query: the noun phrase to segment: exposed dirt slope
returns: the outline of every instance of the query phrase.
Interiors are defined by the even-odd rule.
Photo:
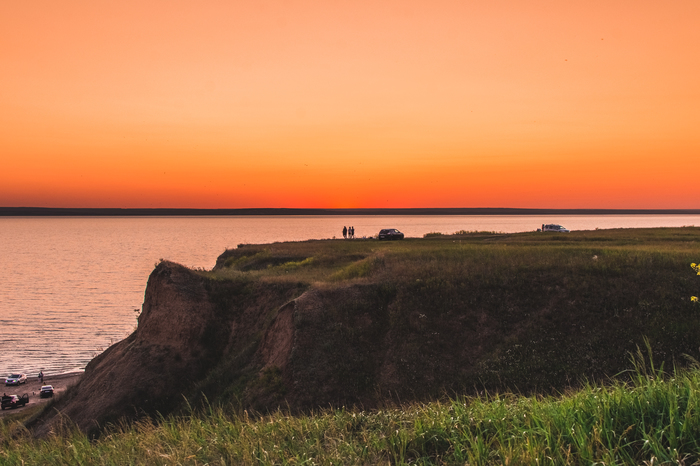
[[[256,292],[244,283],[221,283],[207,279],[177,264],[162,261],[149,278],[142,312],[137,330],[126,339],[112,346],[89,363],[82,378],[71,391],[57,401],[44,417],[35,422],[37,435],[43,435],[60,426],[62,418],[54,413],[58,410],[83,431],[94,432],[106,424],[123,418],[133,419],[142,415],[171,412],[183,403],[183,395],[190,395],[194,387],[218,364],[231,349],[251,340],[251,336],[261,331],[265,323],[267,309],[261,309],[245,297],[261,295],[259,306],[265,306],[272,302],[273,310],[295,293],[296,286],[276,287]],[[231,306],[227,299],[236,300]]]

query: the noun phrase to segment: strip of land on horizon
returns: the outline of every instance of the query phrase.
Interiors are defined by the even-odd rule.
[[[248,208],[226,209],[168,208],[63,208],[41,207],[0,207],[0,216],[258,216],[349,215],[369,216],[378,215],[438,215],[442,216],[457,215],[700,215],[700,209],[544,209],[522,208],[358,208],[336,209],[308,208]]]

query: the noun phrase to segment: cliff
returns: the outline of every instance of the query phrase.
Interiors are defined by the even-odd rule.
[[[194,388],[227,355],[254,341],[269,317],[269,311],[260,308],[271,304],[273,310],[294,295],[297,286],[250,286],[240,283],[211,281],[182,266],[165,261],[159,264],[149,277],[142,311],[136,331],[124,340],[113,345],[89,363],[81,380],[72,390],[54,404],[44,417],[36,421],[38,435],[43,435],[61,426],[65,419],[54,413],[59,412],[83,431],[95,431],[106,424],[123,418],[132,419],[145,415],[171,412],[183,403],[183,395],[191,394]],[[265,297],[259,300],[245,299],[259,294]]]
[[[689,262],[700,255],[698,228],[657,231],[588,232],[568,235],[465,235],[387,243],[372,241],[324,241],[240,246],[221,255],[213,272],[196,272],[170,262],[161,262],[150,275],[138,327],[133,334],[90,362],[80,382],[32,424],[38,436],[60,429],[66,417],[81,430],[98,433],[107,423],[176,412],[188,404],[229,403],[251,410],[285,409],[300,410],[342,405],[359,405],[370,408],[393,402],[436,398],[452,393],[504,390],[553,393],[585,379],[604,379],[629,368],[628,355],[649,338],[658,363],[681,363],[683,353],[699,358],[696,338],[700,325],[697,308],[687,299],[697,288]]]

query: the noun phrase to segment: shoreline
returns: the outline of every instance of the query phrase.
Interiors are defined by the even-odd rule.
[[[51,375],[45,375],[43,384],[39,381],[37,376],[28,377],[27,383],[17,386],[6,386],[3,382],[2,393],[9,395],[15,394],[20,396],[26,393],[29,395],[29,403],[25,406],[13,409],[0,410],[0,417],[17,413],[21,413],[24,409],[33,407],[39,404],[46,403],[65,392],[68,388],[78,382],[84,373],[84,371],[75,371],[66,373]],[[54,388],[54,397],[42,398],[38,395],[42,385],[52,385]]]

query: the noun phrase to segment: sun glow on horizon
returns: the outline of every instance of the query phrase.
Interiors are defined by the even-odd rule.
[[[61,5],[45,1],[0,6],[5,23],[0,30],[0,103],[0,206],[241,208],[248,207],[514,207],[537,208],[698,208],[695,181],[700,165],[700,89],[700,64],[693,58],[700,43],[700,3],[688,0],[661,5],[650,2],[432,2],[403,1],[310,3],[299,1],[186,3],[154,1],[105,4],[84,1]]]

